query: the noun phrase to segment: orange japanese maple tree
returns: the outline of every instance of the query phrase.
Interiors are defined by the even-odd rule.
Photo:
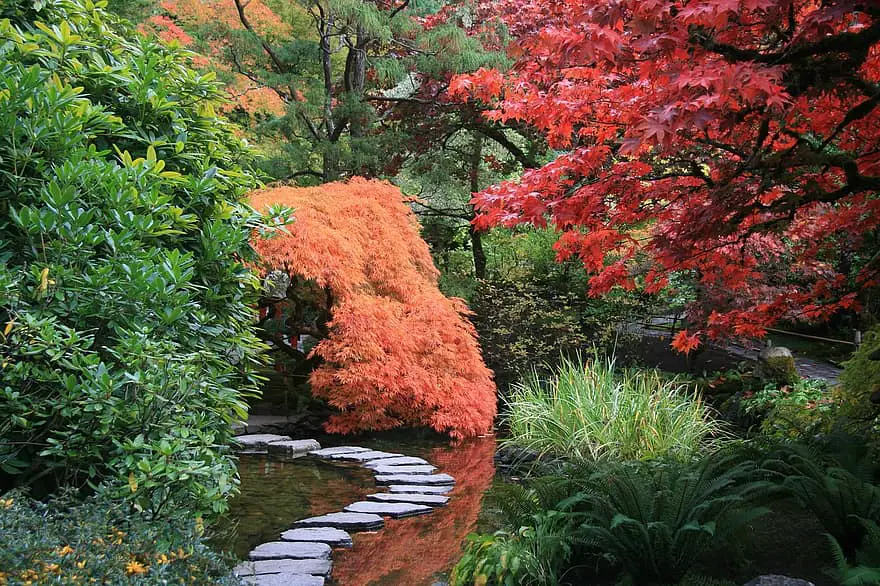
[[[880,272],[880,198],[880,2],[851,0],[534,0],[485,0],[481,5],[487,23],[496,15],[504,21],[515,39],[510,52],[517,64],[508,72],[485,70],[453,80],[450,93],[491,104],[490,118],[507,123],[526,123],[543,131],[561,155],[541,169],[526,172],[519,181],[497,185],[475,196],[479,227],[552,223],[563,232],[556,246],[559,259],[578,258],[592,275],[591,293],[599,296],[615,286],[643,286],[649,293],[664,289],[675,272],[694,278],[701,300],[689,316],[697,329],[679,333],[673,344],[681,351],[693,350],[701,338],[728,335],[760,336],[778,320],[819,320],[858,306],[859,296],[877,285]]]
[[[346,183],[332,183],[312,188],[279,187],[253,193],[252,206],[265,211],[276,203],[294,209],[295,219],[286,232],[255,238],[253,243],[266,266],[311,280],[330,291],[332,320],[326,326],[327,335],[312,352],[323,361],[311,376],[312,392],[339,411],[328,422],[327,431],[344,433],[407,426],[427,426],[455,437],[475,436],[490,431],[496,408],[495,386],[482,359],[474,330],[467,318],[467,308],[461,300],[446,298],[438,288],[438,274],[427,246],[419,234],[417,221],[397,188],[387,183],[356,178]]]

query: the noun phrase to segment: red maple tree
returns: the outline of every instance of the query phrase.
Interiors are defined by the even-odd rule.
[[[476,436],[491,431],[496,408],[495,386],[482,359],[473,327],[466,318],[468,311],[462,300],[446,298],[438,289],[438,276],[427,245],[420,237],[418,223],[397,188],[385,182],[354,179],[346,183],[332,183],[312,188],[279,187],[253,193],[250,203],[260,211],[278,204],[294,209],[295,220],[285,233],[255,238],[253,244],[267,266],[307,279],[327,290],[332,318],[325,326],[326,336],[312,352],[323,361],[311,375],[312,394],[326,399],[339,412],[328,421],[327,431],[343,433],[367,430],[382,430],[400,426],[427,426],[457,438]]]
[[[560,259],[577,257],[591,274],[591,294],[599,296],[615,286],[658,292],[675,272],[695,278],[702,302],[689,315],[698,328],[676,338],[679,350],[692,349],[702,336],[760,336],[778,320],[822,320],[841,310],[857,308],[860,294],[879,283],[878,228],[880,217],[880,2],[795,0],[534,0],[485,0],[481,6],[487,21],[498,14],[515,38],[510,52],[516,63],[508,73],[486,70],[454,79],[450,93],[493,105],[489,118],[506,123],[523,122],[542,130],[561,155],[542,168],[525,172],[519,181],[494,186],[475,196],[479,227],[553,224],[563,232],[555,248]]]

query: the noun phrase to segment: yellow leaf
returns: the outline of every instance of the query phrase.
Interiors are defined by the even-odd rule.
[[[128,480],[128,484],[131,490],[131,492],[136,492],[138,488],[138,484],[133,471],[129,473]]]
[[[14,325],[14,320],[10,320],[6,325],[4,329],[3,334],[4,338],[8,336],[12,329]]]

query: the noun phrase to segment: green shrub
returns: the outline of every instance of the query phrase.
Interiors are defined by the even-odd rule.
[[[880,392],[880,360],[871,360],[871,355],[880,352],[880,326],[876,326],[864,335],[862,344],[849,360],[844,363],[844,369],[840,377],[841,386],[835,394],[835,401],[840,404],[840,414],[845,420],[846,425],[856,433],[871,433],[876,438],[880,437],[880,425],[877,420],[880,415],[880,404],[871,401],[872,394]]]
[[[657,371],[633,370],[616,371],[613,359],[594,358],[588,362],[578,359],[563,359],[547,380],[537,373],[513,387],[506,417],[510,436],[508,442],[539,452],[581,461],[600,460],[642,460],[664,456],[687,459],[718,443],[725,435],[721,424],[712,417],[709,410],[698,397],[690,395],[685,385],[675,380],[664,379]]]
[[[60,498],[47,504],[33,501],[20,494],[10,493],[0,500],[0,585],[19,586],[58,584],[70,585],[111,584],[149,585],[162,584],[198,584],[237,585],[227,562],[204,545],[197,522],[149,519],[128,506],[104,499],[94,499],[81,503],[65,498]]]
[[[780,450],[768,460],[765,466],[776,473],[783,487],[793,495],[804,509],[814,514],[827,533],[833,537],[848,559],[854,559],[857,550],[861,547],[866,534],[866,527],[861,520],[880,521],[880,486],[876,485],[878,471],[871,454],[866,451],[861,458],[847,458],[848,454],[832,459],[803,447],[794,446]]]
[[[260,346],[252,331],[253,278],[245,264],[252,255],[247,239],[260,220],[242,199],[257,182],[242,168],[248,153],[229,125],[212,112],[220,94],[211,77],[186,68],[187,54],[139,35],[90,0],[11,1],[0,12],[0,72],[0,366],[0,487],[30,486],[38,497],[62,485],[88,486],[132,500],[140,509],[171,514],[180,504],[204,511],[221,511],[237,480],[230,449],[230,422],[246,415],[242,392],[255,389],[252,370]]]
[[[865,538],[862,544],[855,553],[852,560],[847,559],[846,554],[834,537],[828,535],[836,566],[830,573],[836,583],[842,586],[875,586],[880,584],[880,526],[874,520],[858,519],[865,529]]]
[[[696,463],[665,462],[601,464],[567,471],[563,475],[531,479],[528,488],[507,489],[496,501],[509,526],[491,536],[472,536],[453,574],[453,584],[558,584],[607,583],[609,562],[631,585],[676,584],[709,552],[727,546],[742,527],[769,511],[755,504],[773,492],[774,485],[759,479],[761,472],[756,462],[734,453],[716,453]],[[596,578],[604,571],[604,580]]]
[[[826,389],[826,381],[810,379],[801,379],[792,385],[779,387],[775,384],[768,384],[762,389],[754,393],[748,392],[744,393],[742,403],[746,413],[755,415],[761,419],[761,431],[769,436],[781,439],[809,438],[819,434],[832,432],[836,407],[831,395]]]

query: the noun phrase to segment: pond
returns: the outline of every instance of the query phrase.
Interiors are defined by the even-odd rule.
[[[457,480],[448,505],[426,515],[397,520],[387,519],[385,528],[378,532],[353,534],[354,548],[334,551],[332,581],[339,586],[430,586],[443,581],[460,556],[466,536],[477,529],[486,529],[480,520],[483,496],[493,483],[495,438],[489,437],[451,445],[441,437],[418,434],[396,433],[354,437],[327,436],[317,438],[325,448],[337,445],[356,445],[422,457]],[[295,521],[307,517],[337,511],[378,490],[371,471],[354,464],[331,463],[311,458],[280,461],[261,455],[242,455],[240,459],[241,494],[232,501],[230,514],[219,530],[226,533],[224,545],[242,560],[255,545],[274,540]]]

